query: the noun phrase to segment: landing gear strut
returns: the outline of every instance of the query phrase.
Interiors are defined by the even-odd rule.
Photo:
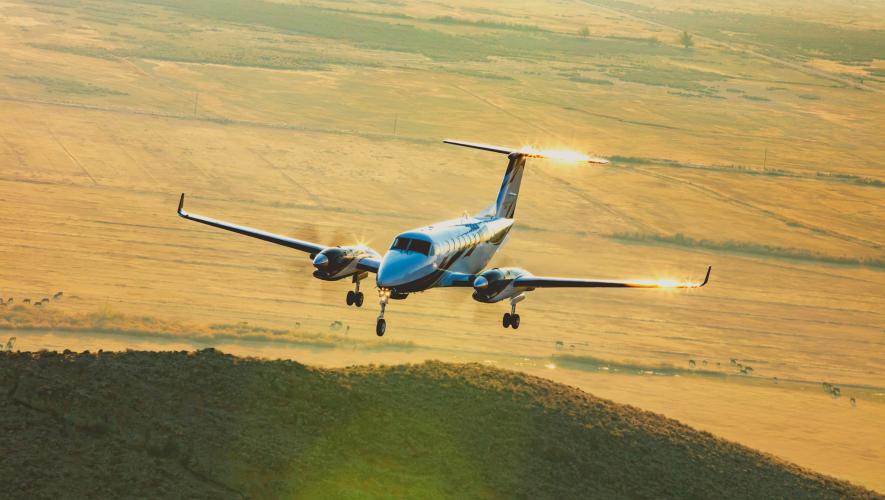
[[[364,300],[364,294],[360,290],[360,283],[361,277],[358,273],[353,276],[353,282],[355,285],[355,290],[351,291],[348,291],[346,298],[346,302],[348,306],[352,305],[356,305],[356,307],[362,307]]]
[[[516,304],[525,299],[525,295],[521,294],[517,296],[510,299],[511,311],[510,313],[506,313],[503,315],[502,324],[504,328],[511,327],[514,329],[518,329],[520,324],[520,315],[516,313]]]
[[[380,313],[377,319],[376,328],[376,335],[380,337],[384,335],[386,331],[386,321],[384,318],[384,314],[387,304],[389,300],[390,294],[389,290],[383,289],[379,289],[380,307]]]

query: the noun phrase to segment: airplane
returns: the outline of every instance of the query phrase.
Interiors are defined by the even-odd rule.
[[[468,215],[397,234],[385,255],[363,245],[331,246],[300,240],[191,213],[184,211],[184,192],[179,200],[178,215],[186,219],[308,253],[314,267],[313,277],[326,281],[336,281],[350,278],[355,288],[347,292],[346,303],[358,307],[364,304],[364,295],[360,288],[361,281],[373,272],[379,295],[380,311],[376,323],[376,336],[383,336],[387,330],[385,311],[390,300],[403,300],[411,294],[441,287],[473,288],[472,299],[482,303],[494,303],[509,299],[511,310],[503,315],[501,326],[519,329],[521,319],[516,310],[517,304],[526,298],[526,293],[542,288],[701,288],[709,282],[711,265],[701,283],[646,280],[616,281],[536,276],[524,269],[513,267],[485,268],[491,259],[509,239],[525,166],[527,158],[555,158],[597,164],[608,164],[607,160],[574,153],[539,150],[527,147],[517,149],[444,139],[444,143],[507,155],[508,163],[496,200],[491,206],[473,216]]]

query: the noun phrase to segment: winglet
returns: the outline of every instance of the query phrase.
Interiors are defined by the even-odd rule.
[[[708,283],[710,276],[712,268],[712,266],[708,266],[708,269],[704,280],[699,287],[703,287],[704,286]]]
[[[177,212],[179,216],[185,217],[186,213],[183,209],[185,193],[181,193],[181,195],[179,203]]]

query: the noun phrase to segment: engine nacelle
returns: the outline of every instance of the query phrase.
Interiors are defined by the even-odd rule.
[[[357,264],[361,258],[381,258],[377,252],[362,246],[347,246],[345,247],[332,247],[324,249],[319,253],[311,256],[313,265],[316,269],[313,274],[314,277],[326,281],[336,281],[361,272],[357,268]]]
[[[486,303],[491,303],[500,301],[517,295],[524,290],[513,287],[513,281],[520,276],[529,275],[528,271],[518,268],[495,268],[485,271],[477,276],[474,280],[473,285],[475,291],[472,296],[474,300]]]

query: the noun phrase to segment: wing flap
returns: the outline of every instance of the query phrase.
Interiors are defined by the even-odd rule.
[[[183,218],[218,228],[234,232],[240,234],[308,253],[313,254],[319,253],[327,247],[315,243],[299,240],[244,226],[234,224],[196,214],[190,214],[183,209],[184,201],[184,194],[182,192],[178,208],[178,215]]]

